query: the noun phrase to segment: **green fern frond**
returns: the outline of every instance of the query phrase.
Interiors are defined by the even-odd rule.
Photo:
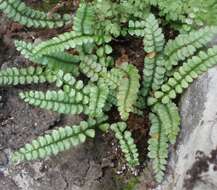
[[[57,71],[61,70],[65,72],[66,73],[70,73],[74,76],[78,76],[80,74],[78,66],[79,66],[80,60],[79,56],[75,55],[72,55],[68,53],[64,52],[56,52],[55,54],[45,55],[39,58],[41,63],[42,64],[48,66],[46,67],[52,70]]]
[[[15,43],[16,49],[27,59],[35,63],[43,65],[47,65],[48,67],[49,68],[53,70],[62,70],[65,72],[69,72],[76,76],[79,74],[78,67],[78,63],[80,63],[80,59],[79,56],[72,55],[68,53],[64,52],[57,52],[54,54],[50,54],[44,55],[40,57],[35,57],[32,52],[33,48],[34,48],[34,44],[23,41],[20,41],[16,40]]]
[[[76,47],[76,49],[78,52],[80,57],[82,58],[84,56],[88,55],[93,54],[95,47],[96,49],[96,44],[92,43],[86,43],[88,44],[83,44],[79,46]]]
[[[141,92],[143,97],[147,97],[151,89],[152,90],[154,91],[159,89],[163,83],[164,82],[166,70],[163,64],[164,59],[163,58],[162,56],[160,56],[151,58],[146,57],[144,61],[143,78],[142,87]]]
[[[162,103],[167,104],[171,99],[175,99],[177,95],[182,93],[184,89],[186,89],[193,81],[195,79],[205,72],[210,68],[211,68],[217,64],[217,46],[211,48],[206,52],[202,51],[200,52],[195,56],[194,56],[186,62],[171,76],[167,82],[162,85],[161,90],[162,91],[156,91],[154,95],[154,99],[150,98],[149,103],[149,105],[151,105],[158,99],[157,101],[161,101]]]
[[[111,110],[112,106],[116,106],[117,105],[117,101],[116,94],[117,94],[115,90],[110,90],[106,103],[105,107],[104,108],[105,111],[109,111]],[[141,106],[140,102],[136,102],[131,112],[140,116],[144,116],[144,114],[142,110],[145,108]]]
[[[139,165],[138,152],[137,148],[132,137],[132,136],[131,132],[126,130],[127,128],[127,126],[125,122],[119,122],[111,125],[111,130],[114,131],[115,135],[115,136],[119,141],[120,147],[125,156],[125,158],[127,162],[130,167],[134,167],[138,165]]]
[[[94,33],[94,29],[95,19],[96,18],[95,13],[93,7],[89,4],[80,4],[78,9],[77,9],[73,24],[73,30],[78,33],[90,35]]]
[[[192,21],[195,25],[199,26],[203,25],[204,26],[208,25],[210,26],[214,25],[213,26],[217,24],[216,19],[215,19],[217,15],[217,2],[214,0],[207,0],[205,4],[203,0],[189,0],[189,2],[188,3],[190,8],[188,12],[189,17],[188,18],[191,24]]]
[[[104,109],[104,111],[108,112],[109,111],[111,110],[112,106],[117,105],[116,92],[115,94],[114,90],[109,90],[109,92],[106,102]]]
[[[93,82],[98,80],[102,74],[106,72],[106,67],[98,63],[98,60],[96,55],[88,55],[84,57],[83,57],[81,62],[79,66],[82,73],[83,73]]]
[[[106,33],[108,35],[114,36],[115,38],[119,37],[122,31],[121,32],[121,27],[119,23],[115,22],[114,22],[111,20],[105,20],[103,24],[104,28],[103,31],[104,29],[104,33]],[[102,26],[99,28],[103,28]]]
[[[96,54],[98,58],[98,60],[101,65],[106,67],[110,67],[114,65],[114,59],[110,56],[108,55],[111,54],[113,50],[111,46],[107,44],[103,44],[100,48],[99,46],[96,52]]]
[[[186,58],[191,56],[195,54],[198,49],[204,46],[214,38],[217,33],[217,28],[215,27],[206,27],[197,31],[193,31],[188,34],[182,34],[178,36],[175,40],[169,40],[169,41],[166,46],[165,49],[164,53],[166,57],[165,64],[166,69],[169,71],[172,69],[172,66],[177,65],[179,61],[184,61]]]
[[[177,106],[173,103],[168,103],[170,104],[156,104],[153,108],[152,110],[159,118],[160,119],[163,130],[165,130],[165,134],[167,135],[168,139],[171,144],[174,144],[176,141],[177,136],[180,130],[179,126],[180,124],[180,118]]]
[[[155,91],[159,89],[160,89],[160,88],[164,82],[165,81],[165,77],[166,69],[165,69],[163,61],[164,61],[163,56],[159,56],[157,60],[156,59],[156,63],[153,75],[152,90]]]
[[[16,48],[21,54],[22,55],[27,59],[33,62],[37,62],[38,61],[34,59],[32,52],[32,50],[34,46],[32,43],[27,42],[20,40],[15,40],[14,43]],[[41,64],[40,62],[39,64]]]
[[[88,93],[90,98],[89,105],[89,115],[93,117],[98,117],[103,114],[103,109],[106,103],[106,102],[109,92],[108,86],[104,82],[103,80],[99,80],[97,86],[93,85],[90,85],[90,87],[87,92]]]
[[[124,73],[123,72],[122,73],[120,69],[116,68],[112,68],[109,72],[105,73],[102,73],[102,77],[103,77],[106,83],[109,87],[112,90],[116,89],[119,85],[120,80],[124,77]]]
[[[135,106],[141,110],[145,110],[143,109],[147,108],[147,101],[146,96],[145,98],[142,94],[142,89],[140,89],[138,96],[137,102],[136,102]]]
[[[169,20],[175,21],[184,19],[185,18],[183,14],[183,4],[184,4],[182,0],[178,1],[170,0],[147,0],[145,1],[151,5],[160,7],[159,8],[161,17],[162,16],[166,16],[166,19]]]
[[[142,37],[144,37],[145,33],[145,30],[144,30],[146,26],[146,25],[145,21],[136,21],[130,20],[128,24],[128,33],[133,36]]]
[[[95,39],[95,37],[91,35],[86,35],[80,34],[74,31],[70,31],[72,32],[66,32],[58,36],[46,41],[40,43],[34,47],[32,51],[34,56],[39,57],[43,55],[51,54],[54,53],[58,52],[62,52],[65,50],[66,50],[80,46],[84,44],[93,43]]]
[[[162,84],[164,82],[164,78],[166,70],[165,69],[163,63],[163,56],[156,54],[162,51],[164,46],[165,41],[164,36],[162,32],[162,30],[159,26],[158,22],[152,13],[146,20],[145,25],[144,45],[144,49],[148,54],[145,59],[144,62],[142,90],[141,92],[143,97],[147,97],[148,93],[149,94],[150,90],[155,90],[159,88]]]
[[[109,37],[109,36],[111,37],[112,36],[116,38],[116,37],[120,36],[121,32],[121,25],[122,15],[118,12],[120,11],[119,6],[117,2],[112,2],[109,0],[106,0],[102,1],[95,1],[94,6],[95,12],[98,19],[95,28],[96,26],[97,32],[98,34],[102,33]]]
[[[118,110],[123,120],[127,120],[129,116],[129,113],[132,112],[133,108],[134,103],[135,104],[138,97],[138,94],[140,86],[139,79],[140,81],[140,76],[136,67],[130,64],[124,63],[119,68],[122,73],[123,73],[123,77],[121,79],[118,83],[117,98],[117,102]]]
[[[176,27],[178,28],[177,24],[178,22],[180,26],[182,29],[182,27],[188,31],[192,29],[193,28],[195,29],[202,26],[215,26],[217,22],[216,23],[215,16],[217,15],[217,11],[216,10],[217,4],[215,0],[207,0],[205,4],[203,0],[190,0],[186,1],[182,0],[177,1],[171,0],[146,0],[146,4],[147,3],[158,8],[160,16],[165,16],[166,20],[171,24],[173,23],[170,21],[175,21]]]
[[[150,7],[147,3],[146,0],[143,1],[139,0],[126,0],[128,1],[123,0],[121,6],[124,11],[124,13],[128,15],[129,16],[128,20],[130,18],[143,19],[143,20],[146,19],[150,12]]]
[[[0,71],[0,85],[16,85],[21,84],[21,85],[25,84],[29,84],[33,83],[38,84],[38,83],[53,82],[56,80],[56,76],[54,75],[50,75],[50,77],[47,77],[47,75],[44,71],[42,67],[34,67],[30,66],[30,67],[20,69],[15,67],[5,69]]]
[[[49,15],[46,13],[41,11],[35,10],[29,7],[24,3],[20,0],[0,0],[0,10],[2,10],[8,17],[17,22],[28,27],[41,28],[53,28],[62,27],[66,24],[68,24],[72,22],[72,18],[69,14],[65,14],[62,16],[56,13]]]
[[[156,181],[160,183],[163,179],[165,170],[166,170],[166,165],[167,163],[169,143],[168,142],[168,138],[165,132],[164,126],[163,126],[159,116],[156,115],[152,113],[149,114],[149,119],[151,123],[151,126],[149,134],[150,135],[150,139],[148,141],[148,145],[149,143],[148,149],[149,151],[148,156],[152,161],[153,168],[155,176]]]
[[[98,123],[94,120],[91,119],[86,122],[87,121],[82,121],[79,125],[69,126],[59,128],[49,133],[39,137],[31,142],[31,144],[27,144],[23,147],[21,148],[12,155],[12,159],[13,163],[20,162],[27,160],[36,160],[36,159],[48,157],[52,155],[56,155],[60,152],[70,149],[70,148],[78,145],[85,142],[87,138],[88,137],[93,138],[95,135],[95,127],[103,123]]]
[[[110,123],[109,125],[108,120],[109,119],[107,115],[103,114],[104,115],[100,115],[100,116],[93,119],[94,118],[90,117],[93,121],[96,120],[97,124],[98,122],[97,128],[99,128],[102,132],[107,133],[110,127]]]
[[[45,93],[41,91],[36,91],[22,92],[19,94],[21,99],[23,99],[25,102],[38,107],[45,109],[54,111],[59,113],[70,114],[79,114],[83,112],[87,112],[87,105],[89,102],[89,98],[81,92],[71,89],[70,93],[66,92],[62,90],[56,91],[48,91]]]
[[[145,23],[145,33],[143,42],[144,44],[144,50],[148,53],[150,53],[155,52],[153,53],[161,52],[164,46],[165,41],[164,36],[162,32],[162,29],[160,28],[157,20],[153,14],[150,14],[146,20]]]
[[[156,57],[153,58],[146,58],[145,57],[144,62],[143,77],[141,93],[142,97],[145,98],[147,97],[151,89],[153,82],[154,75],[157,59]]]
[[[80,80],[76,81],[75,77],[70,73],[65,73],[64,71],[60,70],[59,71],[55,72],[57,71],[54,72],[56,77],[56,86],[58,87],[62,87],[69,86],[67,87],[71,88],[78,90],[81,90],[84,86],[83,81]],[[51,73],[54,71],[50,71]]]
[[[144,112],[143,111],[140,107],[136,107],[136,104],[133,108],[132,113],[133,113],[139,116],[143,117],[144,116]]]

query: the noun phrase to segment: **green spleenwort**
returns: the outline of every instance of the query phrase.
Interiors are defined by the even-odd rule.
[[[68,24],[72,22],[72,18],[69,14],[65,14],[62,16],[56,13],[49,15],[46,13],[41,11],[35,10],[29,7],[24,3],[20,0],[0,0],[0,10],[2,10],[7,16],[13,20],[22,24],[28,27],[41,28],[53,28],[62,27],[66,24]]]
[[[101,121],[101,124],[94,120],[90,119],[87,122],[83,121],[78,125],[62,127],[55,130],[54,130],[48,134],[41,136],[34,140],[30,143],[26,144],[25,146],[21,148],[12,155],[12,161],[16,163],[16,162],[20,162],[26,160],[35,160],[40,158],[44,158],[52,155],[56,155],[60,152],[67,150],[72,147],[76,146],[86,141],[87,137],[94,138],[95,134],[95,128],[103,123],[105,121]]]

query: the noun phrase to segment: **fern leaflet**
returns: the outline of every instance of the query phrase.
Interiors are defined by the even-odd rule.
[[[118,122],[120,123],[115,123],[111,125],[111,130],[114,131],[115,135],[115,136],[119,141],[121,149],[125,156],[127,162],[130,167],[134,167],[138,165],[139,165],[138,155],[138,151],[135,144],[134,145],[134,140],[133,140],[131,132],[130,132],[126,130],[127,126],[126,123],[122,122]]]
[[[122,79],[119,81],[118,85],[117,100],[118,109],[122,119],[125,120],[127,120],[129,116],[129,113],[132,112],[133,108],[133,106],[136,102],[140,85],[139,80],[140,80],[140,76],[137,69],[132,65],[130,64],[126,64],[126,63],[122,65],[121,64],[120,69],[123,74],[123,75]]]
[[[28,27],[41,28],[53,28],[62,27],[66,24],[68,24],[72,22],[72,18],[70,15],[66,14],[62,16],[56,13],[55,13],[50,16],[49,17],[47,13],[41,11],[35,10],[29,7],[24,3],[20,0],[0,0],[0,10],[2,10],[7,16],[13,20],[22,24]]]
[[[72,147],[85,142],[87,137],[93,138],[95,135],[95,127],[101,125],[104,121],[101,123],[91,119],[90,119],[86,122],[87,121],[82,121],[79,125],[62,127],[55,130],[54,130],[48,134],[41,136],[34,140],[33,140],[31,144],[27,144],[23,147],[21,148],[12,155],[12,161],[15,162],[21,162],[25,160],[35,160],[40,158],[44,158],[52,155],[56,155],[60,152],[67,150]]]

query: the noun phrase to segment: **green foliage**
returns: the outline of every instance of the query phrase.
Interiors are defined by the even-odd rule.
[[[89,79],[90,77],[90,80],[94,82],[94,81],[98,81],[101,75],[106,72],[106,67],[103,65],[99,63],[98,64],[98,59],[96,55],[88,55],[83,57],[81,62],[80,67],[81,72],[85,74]]]
[[[164,36],[160,27],[159,26],[158,22],[155,17],[151,14],[146,20],[145,25],[145,30],[144,28],[145,33],[143,41],[144,41],[144,48],[145,52],[149,54],[145,59],[144,62],[143,76],[142,91],[142,96],[146,98],[150,91],[151,90],[157,90],[161,86],[164,81],[164,76],[166,71],[163,64],[163,57],[160,55],[158,55],[163,49],[165,41]]]
[[[137,69],[132,65],[128,64],[124,64],[120,66],[120,70],[123,74],[121,79],[118,83],[117,102],[118,109],[123,120],[127,120],[129,116],[129,113],[133,111],[133,106],[136,102],[140,85],[139,80],[140,80],[140,76]]]
[[[217,28],[215,27],[206,27],[197,31],[193,31],[188,34],[179,35],[175,40],[169,40],[169,41],[166,46],[164,51],[166,59],[165,62],[165,66],[168,71],[170,71],[174,65],[178,65],[179,61],[183,61],[188,57],[192,56],[198,49],[203,47],[204,46],[214,38],[217,33]]]
[[[161,16],[165,16],[167,21],[171,22],[170,23],[174,22],[176,27],[177,27],[177,22],[179,26],[178,28],[182,28],[185,30],[190,30],[193,28],[197,28],[203,26],[210,25],[216,25],[217,23],[216,21],[217,11],[216,12],[217,2],[214,0],[206,0],[206,2],[203,1],[205,0],[175,0],[177,1],[171,0],[146,0],[146,3],[153,6],[158,7]]]
[[[126,19],[127,15],[126,16],[119,4],[110,0],[105,0],[103,1],[99,0],[95,0],[94,3],[94,8],[97,18],[96,29],[96,33],[100,35],[99,37],[98,35],[98,42],[100,43],[104,41],[105,41],[103,36],[101,35],[107,36],[105,37],[109,39],[113,36],[116,37],[120,36],[121,32],[121,22]],[[120,14],[120,12],[122,13],[124,14]]]
[[[12,157],[13,162],[18,162],[26,160],[35,160],[40,158],[44,158],[52,155],[56,155],[60,152],[67,150],[72,147],[80,144],[85,142],[87,138],[87,137],[94,138],[95,134],[95,127],[103,123],[99,123],[94,120],[90,119],[86,122],[87,121],[82,121],[79,125],[69,126],[63,127],[56,129],[49,133],[39,137],[31,142],[27,144],[14,153]]]
[[[38,59],[40,59],[40,64],[47,66],[47,68],[48,68],[55,71],[63,70],[66,73],[70,72],[73,76],[77,76],[80,74],[78,66],[80,62],[80,58],[78,56],[69,54],[70,53],[62,52],[55,52],[57,53],[53,54],[44,55]]]
[[[160,101],[165,104],[169,103],[171,100],[176,98],[177,94],[181,94],[193,81],[195,79],[205,72],[210,68],[211,68],[217,64],[217,48],[215,45],[215,47],[208,49],[207,52],[203,51],[201,51],[196,55],[189,59],[176,71],[174,73],[161,87],[161,91],[157,91],[155,92],[154,97]],[[151,97],[150,102],[151,105],[153,103],[153,99]]]
[[[151,5],[147,4],[146,0],[121,0],[122,4],[120,5],[122,5],[122,9],[127,12],[127,14],[131,17],[129,18],[141,19],[145,19],[148,15],[150,11],[150,6]]]
[[[130,20],[128,26],[129,30],[128,28],[128,33],[133,36],[136,35],[134,36],[140,37],[144,37],[145,33],[145,29],[144,31],[146,24],[146,22],[144,21],[134,21]]]
[[[36,67],[29,66],[31,67],[23,68],[19,69],[15,67],[5,69],[0,71],[0,85],[16,85],[21,84],[21,85],[25,84],[29,84],[33,83],[35,84],[49,82],[54,82],[56,79],[55,75],[51,75],[48,78],[42,67]]]
[[[71,48],[76,48],[76,46],[80,46],[81,45],[91,43],[95,41],[94,36],[87,35],[83,35],[75,32],[76,31],[70,31],[72,32],[67,32],[60,35],[49,40],[43,42],[35,46],[32,50],[33,55],[36,57],[39,57],[48,54],[59,52],[70,49]]]
[[[163,50],[165,40],[164,39],[164,34],[163,36],[162,30],[159,26],[158,22],[154,15],[150,14],[147,18],[145,22],[145,30],[144,28],[145,33],[143,41],[144,41],[144,48],[145,52],[149,53],[154,52],[156,53],[162,51],[162,48]]]
[[[16,49],[27,59],[28,59],[33,62],[37,62],[37,60],[34,60],[33,57],[32,51],[33,47],[34,47],[32,43],[30,43],[23,41],[15,40],[14,44],[15,44]]]
[[[20,94],[21,99],[30,104],[35,106],[49,110],[55,111],[59,113],[70,114],[79,114],[83,112],[87,112],[87,106],[84,106],[89,103],[89,98],[82,93],[78,91],[77,93],[75,89],[70,89],[72,90],[68,93],[63,91],[64,90],[54,91],[48,91],[44,93],[40,91],[32,91],[21,93]]]
[[[178,109],[174,103],[170,103],[168,104],[157,104],[153,107],[153,111],[159,118],[161,122],[162,127],[169,140],[169,142],[173,144],[176,142],[176,138],[179,132],[180,119],[178,111]]]
[[[134,140],[133,140],[131,132],[130,132],[126,130],[127,126],[126,123],[122,122],[118,122],[120,123],[115,123],[111,125],[111,130],[114,131],[115,135],[115,136],[119,141],[120,147],[125,156],[126,159],[129,166],[132,167],[139,165],[138,155],[139,157],[138,151],[135,144],[134,145]]]
[[[217,13],[217,2],[214,0],[207,0],[205,4],[203,0],[190,0],[189,2],[189,6],[191,7],[189,11],[188,12],[188,20],[185,22],[189,23],[189,22],[194,24],[195,25],[216,25],[217,23],[215,17],[216,19]]]
[[[124,185],[123,190],[136,190],[136,186],[138,185],[140,181],[139,181],[138,177],[134,177],[130,178],[127,182],[128,183]]]
[[[87,4],[80,4],[80,6],[77,10],[76,15],[74,19],[73,26],[73,28],[75,32],[84,34],[89,35],[93,34],[94,30],[93,31],[93,26],[95,23],[95,14],[94,10],[92,6]]]
[[[41,28],[53,28],[62,27],[66,24],[70,24],[72,22],[72,18],[70,15],[66,14],[62,16],[56,13],[53,14],[49,16],[47,13],[41,11],[35,10],[29,7],[24,3],[20,0],[0,0],[0,10],[4,12],[8,17],[17,22],[28,27]]]
[[[88,122],[83,121],[77,126],[68,126],[57,129],[50,133],[38,138],[14,153],[13,157],[14,161],[34,160],[56,154],[84,142],[88,136],[94,138],[96,128],[106,133],[110,128],[114,133],[120,144],[121,149],[130,168],[139,165],[139,155],[132,133],[128,130],[127,123],[131,112],[142,117],[149,111],[149,119],[151,124],[148,156],[152,160],[156,181],[161,182],[165,173],[170,143],[174,144],[180,130],[180,119],[178,109],[173,100],[180,94],[198,77],[209,69],[217,64],[217,46],[206,49],[207,44],[217,35],[217,26],[200,27],[205,24],[217,23],[211,16],[216,14],[216,2],[212,0],[202,4],[202,0],[177,1],[171,0],[122,0],[118,1],[104,0],[82,1],[74,16],[71,30],[63,28],[65,24],[71,23],[71,16],[67,15],[61,16],[57,14],[48,15],[45,13],[33,10],[19,0],[0,0],[0,9],[11,18],[27,26],[45,28],[62,27],[64,32],[55,37],[38,43],[32,43],[21,41],[15,41],[15,46],[22,55],[34,65],[26,68],[9,68],[0,71],[0,85],[38,84],[47,82],[55,84],[54,90],[21,92],[19,97],[29,104],[35,106],[63,114],[82,114],[85,118],[89,118]],[[144,44],[144,65],[143,69],[130,63],[126,63],[120,59],[116,60],[122,41],[136,39]],[[114,116],[114,108],[118,111],[120,116]],[[109,125],[114,119],[116,123]],[[155,17],[152,11],[159,16]],[[170,27],[177,29],[171,31]],[[172,35],[172,39],[168,39]]]
[[[168,155],[168,138],[163,127],[160,119],[159,116],[156,115],[152,113],[149,115],[149,119],[151,123],[150,134],[150,138],[148,142],[149,146],[148,145],[149,154],[148,152],[148,157],[152,160],[153,168],[155,175],[155,179],[159,182],[161,182],[163,180],[165,169],[166,171],[166,166]]]
[[[166,15],[166,19],[169,20],[174,20],[172,21],[180,20],[184,19],[183,10],[183,5],[184,0],[179,0],[175,1],[171,0],[145,0],[149,3],[154,6],[155,6],[159,7],[161,16],[162,15]]]
[[[141,92],[143,97],[147,97],[148,93],[149,95],[150,90],[154,90],[154,91],[159,89],[163,83],[165,78],[165,74],[166,70],[163,63],[164,59],[160,56],[157,57],[151,58],[145,58],[144,62],[143,79],[143,84],[142,82],[143,87]]]
[[[25,42],[26,41],[20,41],[16,40],[15,43],[16,49],[27,59],[28,59],[33,62],[41,65],[45,65],[46,66],[52,70],[62,70],[65,72],[69,72],[73,74],[75,76],[79,75],[78,64],[79,62],[80,64],[80,60],[79,56],[68,54],[70,53],[62,52],[57,52],[54,54],[46,54],[40,57],[34,57],[32,50],[34,46],[33,44]]]
[[[150,138],[148,142],[149,144],[148,150],[149,150],[148,156],[152,161],[154,171],[156,180],[159,182],[161,182],[164,176],[164,171],[166,170],[166,166],[168,155],[168,149],[169,143],[174,144],[176,141],[177,136],[180,130],[179,128],[180,122],[180,118],[177,106],[173,103],[169,103],[171,104],[156,104],[152,110],[154,112],[149,115],[149,119],[151,123],[150,136]]]
[[[90,88],[89,89],[87,93],[89,92],[90,99],[89,108],[90,115],[94,117],[98,117],[102,115],[103,112],[102,111],[105,105],[109,92],[108,86],[105,84],[103,80],[100,80],[97,85],[98,86],[93,86]]]

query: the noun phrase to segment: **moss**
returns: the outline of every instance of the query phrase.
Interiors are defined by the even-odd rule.
[[[136,177],[132,177],[132,178],[128,180],[127,184],[124,186],[123,190],[136,190],[136,187],[139,182],[139,179]]]
[[[44,0],[41,6],[41,7],[44,11],[48,11],[52,9],[55,5],[59,3],[59,0]]]
[[[48,12],[53,9],[53,8],[57,6],[58,3],[62,3],[62,1],[58,0],[42,0],[44,1],[40,1],[35,3],[32,3],[29,5],[41,11]],[[64,7],[59,8],[58,12],[63,13],[67,13],[71,11],[72,10],[73,0],[68,0],[67,2],[66,0],[67,6],[62,6]]]
[[[134,177],[126,176],[122,175],[118,176],[114,174],[113,176],[113,180],[115,181],[117,188],[117,190],[136,190],[136,188],[140,181],[139,181],[138,177]]]

